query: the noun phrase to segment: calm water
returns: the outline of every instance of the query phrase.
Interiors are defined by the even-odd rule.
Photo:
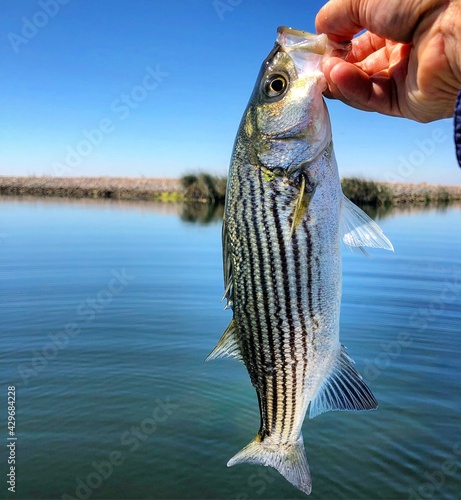
[[[286,499],[307,498],[269,468],[250,466],[225,467],[228,459],[253,438],[260,424],[256,397],[244,367],[233,359],[203,363],[230,320],[230,312],[221,310],[222,281],[219,213],[202,213],[195,224],[193,211],[170,205],[100,203],[2,198],[0,202],[0,290],[2,458],[0,496],[6,497],[6,386],[17,386],[17,498],[168,499]],[[378,411],[358,413],[330,412],[304,424],[304,436],[313,479],[312,499],[460,498],[461,492],[461,214],[459,208],[390,213],[379,222],[396,247],[395,254],[375,250],[372,261],[344,250],[344,286],[340,336],[380,403]]]

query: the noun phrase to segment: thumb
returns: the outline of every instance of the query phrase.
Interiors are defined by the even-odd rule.
[[[321,8],[316,17],[315,23],[317,32],[328,34],[329,38],[338,42],[349,40],[356,34],[364,29],[381,37],[398,42],[407,43],[411,41],[414,29],[422,17],[430,8],[430,2],[411,1],[404,2],[400,0],[388,0],[384,2],[380,0],[330,0]]]

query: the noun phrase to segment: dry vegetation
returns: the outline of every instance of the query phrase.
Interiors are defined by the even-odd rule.
[[[461,200],[461,186],[453,186],[433,185],[425,183],[414,184],[408,183],[396,183],[369,181],[356,178],[346,178],[341,181],[344,194],[355,203],[359,205],[384,206],[398,205],[410,203],[445,203],[451,201],[457,201]]]
[[[0,177],[0,195],[14,195],[47,196],[79,198],[103,198],[126,199],[159,199],[167,197],[180,197],[184,194],[178,179],[132,178],[90,177],[71,178],[51,177]]]
[[[101,198],[174,201],[192,201],[212,203],[221,203],[224,199],[226,187],[226,177],[214,176],[204,172],[184,175],[181,179],[153,178],[113,178],[107,177],[89,178],[29,177],[0,177],[0,195],[52,196],[78,198]],[[437,185],[375,182],[354,178],[342,179],[343,192],[354,202],[360,205],[379,206],[401,205],[411,203],[444,203],[461,199],[461,186],[443,186]]]

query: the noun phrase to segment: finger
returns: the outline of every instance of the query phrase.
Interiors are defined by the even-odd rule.
[[[354,65],[338,59],[337,62],[332,58],[324,63],[323,70],[331,96],[344,102],[356,108],[364,110],[368,110],[367,101],[368,103],[370,92],[370,80],[369,76]]]
[[[351,40],[355,34],[366,28],[362,20],[353,13],[353,0],[347,0],[341,3],[337,0],[330,0],[320,9],[316,16],[315,25],[317,33],[326,33],[333,41],[340,42]]]
[[[331,0],[321,8],[316,17],[316,30],[320,33],[327,33],[330,38],[337,42],[349,40],[361,30],[365,29],[381,37],[404,43],[410,43],[413,31],[423,14],[433,7],[437,0],[432,0],[423,3],[418,0],[410,0],[406,2],[399,0],[389,0],[385,2],[381,0]]]
[[[389,115],[402,116],[393,99],[395,93],[393,89],[393,83],[391,79],[385,76],[379,74],[370,76],[355,65],[346,62],[341,60],[336,61],[330,60],[324,64],[324,72],[329,88],[330,95],[338,99],[355,108],[367,111],[374,111]]]
[[[371,75],[388,70],[391,64],[397,62],[394,49],[396,45],[392,42],[367,56],[365,59],[355,64],[368,74]]]
[[[373,34],[369,32],[365,32],[365,33],[353,39],[351,43],[351,50],[346,59],[347,61],[351,62],[355,62],[362,61],[370,55],[377,51],[386,46],[386,39]]]

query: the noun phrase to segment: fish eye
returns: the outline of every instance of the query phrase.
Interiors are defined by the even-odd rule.
[[[270,76],[266,82],[264,86],[264,93],[269,97],[274,97],[279,96],[284,93],[287,87],[287,79],[283,76],[279,74]]]

